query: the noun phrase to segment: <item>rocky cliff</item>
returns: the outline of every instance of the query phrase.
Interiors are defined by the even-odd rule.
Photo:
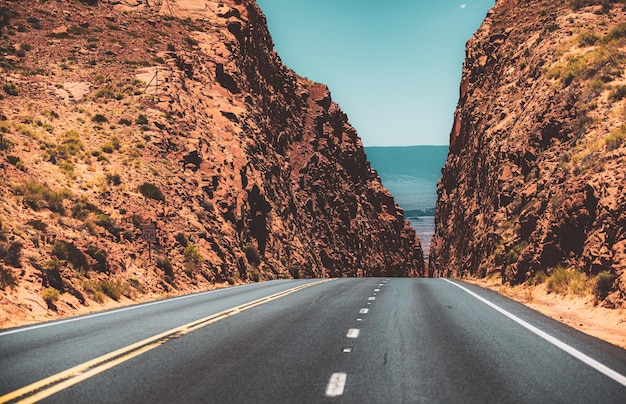
[[[580,274],[593,283],[596,298],[608,306],[620,305],[626,297],[626,68],[626,8],[623,3],[582,1],[571,2],[498,0],[475,36],[468,42],[458,105],[450,138],[450,152],[439,184],[435,234],[431,250],[429,271],[431,275],[451,276],[500,274],[504,282],[516,284],[526,281],[540,281],[558,271],[565,277]]]
[[[9,316],[25,313],[34,318],[50,309],[67,312],[81,306],[106,301],[209,288],[218,283],[297,277],[375,276],[411,276],[423,274],[424,266],[419,241],[366,159],[360,139],[326,87],[298,76],[281,64],[259,7],[252,0],[121,0],[30,2],[0,1],[0,41],[4,86],[0,99],[1,285],[1,305]],[[157,232],[151,239],[151,224]]]

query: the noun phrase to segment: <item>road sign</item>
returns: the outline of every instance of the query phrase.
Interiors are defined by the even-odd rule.
[[[148,223],[142,223],[141,225],[142,235],[142,239],[147,242],[147,243],[152,244],[156,243],[156,222],[152,222]]]

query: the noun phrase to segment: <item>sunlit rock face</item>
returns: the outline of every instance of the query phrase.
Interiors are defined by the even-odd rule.
[[[582,271],[596,284],[600,273],[605,285],[598,298],[609,306],[622,304],[626,288],[626,195],[623,191],[626,181],[626,123],[625,50],[626,14],[621,4],[601,6],[598,2],[498,1],[468,45],[458,105],[450,138],[450,152],[438,189],[436,231],[431,248],[429,272],[434,276],[499,274],[505,282],[515,284],[551,273],[557,267]]]

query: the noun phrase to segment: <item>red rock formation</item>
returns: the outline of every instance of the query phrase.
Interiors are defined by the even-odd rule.
[[[439,197],[429,270],[432,275],[447,276],[501,274],[504,281],[518,284],[561,265],[594,277],[601,273],[612,282],[610,295],[599,294],[607,305],[617,305],[626,297],[626,281],[624,245],[626,241],[626,199],[624,195],[626,156],[626,104],[624,87],[626,14],[621,4],[601,6],[596,2],[574,2],[570,4],[540,0],[528,2],[499,0],[473,38],[468,42],[459,101],[450,140],[450,152],[438,189]]]
[[[300,276],[411,276],[423,274],[424,266],[419,240],[367,161],[360,139],[326,87],[300,77],[285,67],[276,53],[262,13],[253,1],[103,0],[96,2],[59,1],[48,3],[12,1],[2,12],[0,46],[7,53],[0,58],[8,83],[0,101],[2,217],[2,270],[10,281],[2,284],[6,294],[19,289],[38,296],[43,285],[61,291],[60,308],[104,298],[96,286],[115,280],[128,296],[151,292],[201,289],[226,280],[230,282]],[[154,221],[157,226],[156,244],[149,251],[141,236],[141,222]],[[5,256],[12,240],[21,243],[22,269],[18,271]],[[67,291],[76,291],[79,302],[72,302]]]

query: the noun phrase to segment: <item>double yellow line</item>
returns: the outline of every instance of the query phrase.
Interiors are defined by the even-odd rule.
[[[333,280],[334,279],[325,279],[296,287],[262,298],[223,311],[177,327],[122,348],[58,373],[4,395],[0,397],[0,403],[16,402],[21,403],[33,403],[43,399],[103,372],[128,360],[151,350],[163,344],[172,339],[182,336],[209,325],[255,307],[283,297],[309,287]]]

